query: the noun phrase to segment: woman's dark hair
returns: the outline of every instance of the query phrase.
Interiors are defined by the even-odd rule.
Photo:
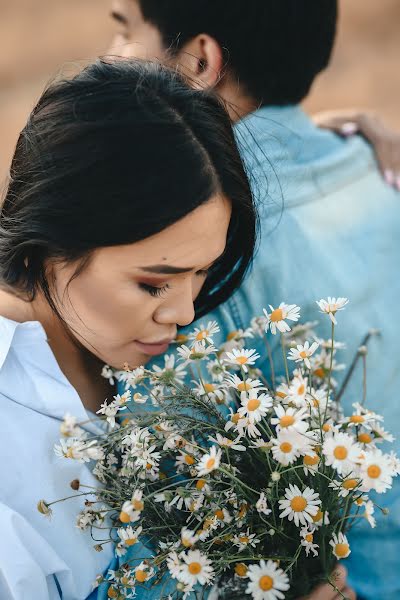
[[[338,0],[228,0],[152,0],[138,0],[145,20],[156,26],[160,33],[165,47],[175,54],[190,40],[199,34],[208,34],[216,40],[223,51],[226,65],[236,76],[241,86],[259,103],[266,105],[285,105],[298,103],[306,97],[316,76],[328,65],[335,37]]]
[[[54,309],[45,267],[48,259],[74,261],[79,259],[82,271],[93,249],[137,242],[159,232],[206,202],[218,191],[231,201],[232,211],[225,254],[214,264],[196,303],[196,316],[201,316],[226,300],[241,283],[254,251],[256,217],[248,181],[235,141],[229,118],[220,100],[210,92],[191,89],[179,74],[158,63],[123,59],[100,59],[73,78],[52,84],[43,94],[19,137],[11,167],[9,185],[0,215],[0,284],[33,299],[38,289],[43,292]]]

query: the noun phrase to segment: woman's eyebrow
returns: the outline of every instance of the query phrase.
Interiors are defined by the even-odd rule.
[[[125,26],[128,25],[128,20],[124,14],[123,16],[123,14],[113,10],[110,14],[111,18],[120,24],[125,25]]]
[[[169,265],[151,265],[153,266],[140,267],[140,270],[151,273],[162,274],[178,274],[185,273],[195,270],[191,267],[182,268]]]

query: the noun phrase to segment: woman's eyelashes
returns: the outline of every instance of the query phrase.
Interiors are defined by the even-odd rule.
[[[165,284],[161,286],[157,286],[142,282],[137,285],[144,291],[154,297],[162,297],[165,292],[170,289],[170,284]],[[201,277],[206,278],[209,272],[209,269],[204,269],[196,272],[195,275]]]

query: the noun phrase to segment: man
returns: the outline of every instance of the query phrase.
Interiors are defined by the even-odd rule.
[[[219,321],[223,334],[243,327],[268,304],[277,307],[281,301],[301,305],[303,320],[314,320],[317,308],[314,301],[334,295],[348,297],[352,303],[338,317],[338,337],[346,340],[348,349],[343,358],[349,363],[369,328],[378,328],[382,335],[372,339],[369,346],[367,406],[383,415],[392,433],[400,437],[400,402],[396,399],[400,385],[400,362],[395,349],[400,333],[396,311],[400,290],[398,263],[400,259],[400,218],[399,193],[382,181],[370,147],[358,136],[346,139],[316,128],[300,107],[318,73],[328,65],[334,40],[337,16],[337,0],[233,0],[229,3],[219,0],[115,0],[112,15],[122,29],[115,44],[124,55],[157,57],[190,73],[197,85],[214,87],[227,103],[236,127],[237,138],[254,183],[254,192],[260,205],[261,221],[260,244],[251,273],[234,297],[209,317]],[[356,527],[350,537],[352,553],[346,564],[350,572],[351,582],[363,600],[399,600],[400,580],[397,573],[400,544],[400,484],[395,481],[393,489],[377,501],[389,509],[389,516],[377,515],[378,529],[373,532],[366,521]],[[361,373],[356,370],[356,377],[347,389],[345,411],[351,410],[351,403],[360,400],[362,392]]]

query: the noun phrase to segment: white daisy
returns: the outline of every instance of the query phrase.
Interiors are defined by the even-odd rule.
[[[326,466],[332,466],[340,475],[346,475],[351,473],[359,462],[362,454],[361,446],[356,442],[354,442],[354,438],[348,434],[340,432],[325,437],[322,450],[326,458]]]
[[[241,350],[233,348],[232,352],[227,352],[225,360],[226,363],[231,364],[242,369],[246,374],[248,371],[248,366],[253,364],[261,357],[254,349],[245,349]]]
[[[342,480],[343,481],[334,480],[330,482],[328,487],[335,489],[338,493],[338,497],[346,497],[360,486],[360,479],[353,477],[354,472],[352,475]]]
[[[236,390],[236,391],[242,398],[242,393],[245,396],[253,389],[265,390],[265,387],[259,379],[255,379],[247,378],[243,380],[235,374],[229,374],[225,380],[228,385]]]
[[[309,416],[308,412],[306,408],[297,409],[289,407],[284,408],[282,405],[278,405],[274,407],[274,409],[277,416],[270,420],[271,424],[276,426],[278,432],[284,430],[288,431],[295,430],[305,433],[308,429],[308,425],[305,421]]]
[[[222,404],[225,402],[227,390],[223,385],[215,383],[211,383],[203,381],[194,382],[193,392],[200,396],[206,396],[212,401],[218,404]]]
[[[349,556],[351,552],[349,544],[346,536],[340,531],[337,535],[334,533],[329,543],[332,547],[332,552],[337,559],[343,559]]]
[[[313,521],[313,526],[317,528],[330,524],[329,513],[328,511],[322,511],[320,508],[317,513],[312,517]]]
[[[372,516],[374,512],[374,505],[372,501],[368,500],[365,504],[365,511],[363,515],[363,517],[367,520],[371,527],[371,528],[375,528],[376,526],[376,521],[375,517]]]
[[[287,392],[287,396],[286,401],[289,401],[293,403],[297,406],[304,406],[307,390],[307,381],[298,370],[289,385]]]
[[[275,310],[270,304],[269,307],[271,312],[269,314],[266,309],[262,309],[267,319],[266,331],[270,328],[272,334],[276,334],[278,329],[282,333],[288,332],[291,328],[285,320],[289,320],[295,322],[299,320],[300,314],[299,315],[300,307],[294,304],[290,305],[283,302]]]
[[[297,485],[289,484],[289,487],[285,489],[285,499],[279,501],[279,508],[282,512],[278,515],[282,518],[287,517],[289,521],[293,521],[298,528],[300,524],[305,525],[314,523],[312,517],[316,515],[318,511],[318,505],[322,503],[319,498],[319,494],[315,492],[312,488],[306,487],[302,493]]]
[[[288,359],[296,362],[296,363],[300,362],[304,362],[304,363],[308,369],[311,369],[311,364],[309,358],[312,356],[319,346],[317,342],[313,342],[310,347],[309,341],[305,341],[304,345],[297,345],[296,348],[291,348],[288,355]]]
[[[314,452],[312,452],[312,453],[304,455],[303,458],[303,462],[304,468],[303,468],[305,475],[309,474],[313,476],[318,472],[318,467],[320,462],[320,458],[318,454]]]
[[[384,455],[380,449],[364,452],[364,459],[361,463],[360,474],[362,481],[361,490],[367,492],[373,489],[380,493],[386,492],[392,485],[393,469],[390,455],[385,454]]]
[[[268,320],[266,317],[262,316],[252,317],[250,324],[251,330],[256,336],[263,337],[265,332],[266,332],[268,325]]]
[[[241,418],[247,417],[251,423],[258,422],[267,414],[273,403],[272,398],[268,394],[264,393],[259,394],[259,389],[251,389],[246,396],[241,399],[241,407],[237,410]]]
[[[238,443],[241,439],[239,435],[235,440],[232,440],[223,436],[219,433],[216,433],[216,438],[209,436],[209,440],[217,444],[222,447],[238,451],[245,451],[246,447]]]
[[[247,576],[250,580],[246,589],[246,593],[252,595],[253,600],[281,600],[285,598],[284,592],[290,588],[288,575],[272,560],[264,561],[262,559],[258,565],[254,564],[248,566]]]
[[[150,566],[147,562],[148,561],[142,561],[134,570],[135,579],[140,583],[143,583],[147,581],[152,578],[155,572],[153,567]]]
[[[268,507],[267,500],[264,492],[261,492],[258,500],[256,503],[256,510],[261,514],[263,514],[267,516],[272,512]]]
[[[289,431],[283,430],[278,433],[277,438],[271,438],[272,448],[272,453],[275,460],[284,466],[291,464],[302,455],[308,454],[312,454],[312,441],[304,435],[295,430]]]
[[[182,545],[188,548],[192,547],[199,539],[199,537],[194,531],[189,529],[185,527],[184,526],[181,530],[181,539]]]
[[[221,459],[222,453],[221,448],[217,449],[217,446],[212,446],[209,452],[203,455],[197,466],[198,474],[200,476],[208,474],[219,467]]]
[[[217,349],[212,345],[207,346],[205,341],[203,340],[199,342],[196,341],[190,348],[184,345],[177,348],[177,352],[179,355],[180,359],[184,361],[183,366],[192,362],[200,361],[217,352]]]
[[[175,355],[171,354],[172,355],[164,355],[164,367],[162,368],[157,365],[153,365],[153,370],[155,374],[156,379],[161,380],[165,384],[174,383],[179,384],[183,384],[186,373],[184,364],[176,365],[175,362]]]
[[[193,585],[198,583],[203,586],[208,584],[212,581],[214,574],[211,561],[207,557],[198,550],[190,550],[186,553],[182,552],[179,556],[181,561],[178,580],[186,584]]]
[[[137,543],[139,537],[142,531],[142,527],[139,527],[134,530],[131,526],[124,528],[118,528],[117,533],[121,541],[124,545],[129,547]]]
[[[135,522],[139,520],[141,512],[144,508],[144,504],[142,499],[143,493],[141,490],[136,490],[133,495],[130,501],[126,501],[123,505],[119,517],[120,521],[124,523]]]
[[[200,341],[204,340],[211,344],[213,340],[212,341],[212,336],[219,332],[220,329],[216,321],[209,321],[206,325],[202,324],[198,327],[195,328],[193,332],[188,335],[189,339],[192,339],[196,341]]]
[[[254,547],[261,541],[256,537],[256,534],[251,534],[249,528],[247,528],[247,531],[239,533],[239,534],[234,536],[232,540],[233,545],[238,546],[239,552],[246,550],[249,546]]]
[[[300,531],[301,541],[301,545],[305,547],[306,556],[309,556],[310,550],[314,556],[318,556],[318,551],[319,545],[314,543],[314,537],[315,527],[311,527],[311,530],[307,527],[303,527]]]
[[[343,309],[347,305],[349,301],[347,298],[341,297],[337,298],[333,297],[328,297],[328,300],[322,299],[316,302],[319,307],[321,312],[329,315],[332,322],[336,325],[337,323],[335,316],[336,312]]]
[[[212,380],[217,382],[222,383],[227,373],[226,368],[218,359],[214,359],[216,360],[211,360],[207,362],[206,367],[208,371],[211,376]]]

